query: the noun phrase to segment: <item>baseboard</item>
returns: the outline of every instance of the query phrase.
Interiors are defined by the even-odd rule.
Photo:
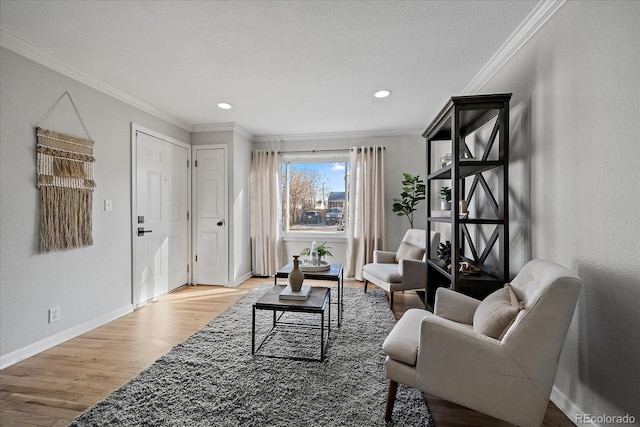
[[[78,336],[89,331],[119,318],[133,311],[133,305],[128,305],[117,310],[71,328],[7,354],[0,357],[0,370],[4,369],[23,360]]]
[[[582,426],[584,424],[577,421],[582,418],[577,416],[579,415],[582,416],[586,412],[581,409],[568,397],[555,386],[553,386],[550,398],[551,402],[555,404],[561,412],[563,412],[569,419],[573,423],[578,426]],[[595,425],[594,423],[589,425]]]
[[[237,278],[234,282],[230,283],[229,283],[228,287],[237,287],[244,282],[253,276],[251,270],[243,275]]]

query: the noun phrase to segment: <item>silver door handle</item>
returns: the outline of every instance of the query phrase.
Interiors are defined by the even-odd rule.
[[[153,231],[151,230],[144,230],[144,227],[138,227],[137,234],[139,236],[144,236],[145,233],[150,233]]]

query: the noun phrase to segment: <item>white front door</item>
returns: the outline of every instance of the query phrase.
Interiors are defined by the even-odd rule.
[[[222,285],[228,284],[228,230],[227,219],[228,205],[226,148],[204,148],[194,147],[194,157],[196,162],[194,170],[195,175],[194,192],[195,203],[194,208],[194,274],[193,281],[197,284]]]
[[[189,282],[189,175],[188,171],[189,147],[137,129],[134,136],[135,152],[135,187],[133,239],[134,243],[133,304],[138,305],[171,291]]]

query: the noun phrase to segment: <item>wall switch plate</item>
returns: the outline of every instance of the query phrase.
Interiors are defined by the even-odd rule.
[[[104,210],[108,212],[111,211],[112,211],[112,200],[105,199],[104,202]]]
[[[58,321],[60,318],[60,308],[58,307],[54,307],[49,309],[49,323],[52,323]]]

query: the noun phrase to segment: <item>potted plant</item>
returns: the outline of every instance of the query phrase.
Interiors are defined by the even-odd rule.
[[[402,182],[403,188],[399,198],[393,198],[393,211],[399,216],[407,216],[410,223],[410,228],[413,228],[413,212],[417,210],[416,206],[420,203],[419,202],[425,199],[425,185],[422,179],[418,175],[414,176],[408,173],[403,173],[403,178]]]
[[[322,261],[322,258],[327,255],[329,256],[333,256],[329,249],[331,249],[331,247],[326,246],[326,242],[321,243],[315,244],[315,248],[317,252],[318,257],[318,261]],[[306,256],[311,255],[311,248],[304,248],[301,254]]]
[[[440,191],[441,199],[442,199],[441,204],[441,209],[444,210],[450,210],[451,208],[451,190],[452,189],[447,186],[443,186]]]

